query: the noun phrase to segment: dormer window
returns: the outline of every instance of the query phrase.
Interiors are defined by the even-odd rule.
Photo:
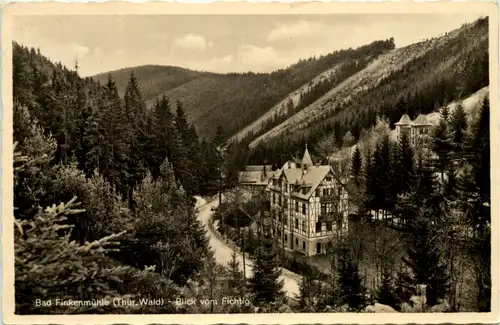
[[[326,179],[327,182],[331,182],[332,181],[332,177],[331,176],[327,176]]]

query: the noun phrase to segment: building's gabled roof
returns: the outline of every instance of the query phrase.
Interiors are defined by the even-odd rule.
[[[308,199],[323,180],[327,175],[332,168],[328,165],[322,165],[320,166],[312,166],[305,170],[298,168],[283,169],[282,173],[286,179],[287,183],[291,185],[297,185],[303,188],[304,187],[309,189],[307,193],[294,194],[304,199]]]
[[[283,177],[289,185],[299,186],[302,190],[307,188],[307,193],[300,192],[296,193],[295,191],[294,195],[306,200],[308,199],[325,178],[333,169],[330,165],[314,165],[306,146],[303,158],[301,163],[297,164],[291,161],[285,163],[281,169],[277,170],[274,174],[273,179],[277,179]]]
[[[427,126],[431,126],[432,125],[427,119],[425,116],[425,115],[420,114],[415,120],[413,123],[413,125]]]
[[[412,122],[410,118],[407,114],[404,114],[399,121],[400,122],[395,123],[395,125],[411,125],[412,123]]]
[[[263,171],[244,171],[239,173],[239,179],[240,183],[246,184],[261,185],[267,185],[268,183],[269,178],[273,176],[274,175],[270,172],[265,175],[264,175]]]
[[[308,185],[310,186],[310,190],[304,196],[308,199],[320,184],[325,178],[331,170],[331,166],[329,165],[320,165],[322,166],[318,166],[310,167],[306,173],[303,178]]]

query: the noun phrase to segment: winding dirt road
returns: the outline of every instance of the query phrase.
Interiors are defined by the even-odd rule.
[[[208,203],[203,199],[199,197],[196,197],[197,202],[195,206],[199,209],[198,218],[205,228],[209,240],[209,244],[214,252],[215,258],[218,264],[227,265],[231,259],[233,249],[217,237],[211,230],[208,225],[211,219],[213,212],[210,208],[218,206],[218,199]],[[298,281],[300,280],[300,276],[285,269],[282,269],[282,274],[280,278],[285,283],[283,288],[289,298],[295,298],[299,293]],[[245,255],[245,269],[246,277],[249,278],[252,274],[252,268],[253,262]],[[237,258],[241,268],[243,271],[243,262],[242,255],[236,251]]]

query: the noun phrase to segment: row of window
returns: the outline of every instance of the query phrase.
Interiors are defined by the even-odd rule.
[[[307,224],[305,220],[302,220],[302,227],[303,228],[299,229],[299,219],[295,217],[294,227],[296,230],[298,232],[307,233]],[[322,232],[322,230],[323,222],[319,221],[315,223],[315,232],[318,233]],[[330,220],[328,220],[323,223],[326,224],[326,231],[332,231],[333,229],[333,222]],[[285,215],[283,218],[283,224],[288,226],[288,219]],[[280,211],[278,214],[278,220],[281,224],[282,220],[282,216]],[[337,226],[339,229],[343,227],[340,221]]]

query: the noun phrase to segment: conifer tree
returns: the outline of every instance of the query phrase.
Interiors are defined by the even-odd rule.
[[[139,142],[141,136],[141,133],[152,131],[146,129],[146,121],[147,117],[145,107],[135,74],[132,72],[124,94],[124,111],[127,129],[126,128],[127,143],[129,148],[128,161],[127,160],[128,168],[127,178],[125,181],[125,194],[130,206],[132,206],[132,194],[135,184],[141,181],[145,174],[145,169],[147,164],[142,152],[147,152],[141,150],[144,144]]]
[[[362,284],[362,279],[359,273],[358,267],[352,255],[352,253],[345,243],[340,247],[339,256],[338,283],[340,293],[340,298],[343,304],[347,304],[350,310],[355,311],[361,310],[366,306],[365,289]]]
[[[207,241],[204,230],[196,218],[192,204],[182,189],[177,186],[172,165],[166,160],[160,167],[159,178],[154,181],[149,173],[143,181],[134,192],[134,199],[136,203],[135,216],[136,237],[138,241],[134,258],[135,263],[142,267],[148,265],[157,265],[157,270],[178,284],[184,284],[201,269],[207,249]]]
[[[393,209],[395,202],[394,190],[392,185],[393,181],[392,172],[393,172],[392,151],[390,140],[388,135],[384,135],[377,145],[377,147],[374,153],[374,166],[373,180],[375,185],[376,191],[374,194],[375,199],[376,209],[382,209],[384,214]]]
[[[405,193],[409,192],[414,182],[415,175],[414,174],[414,159],[413,150],[410,143],[408,134],[404,131],[399,140],[399,144],[397,154],[397,165],[395,169],[396,173],[395,177],[397,194]]]
[[[169,100],[165,95],[160,99],[158,99],[153,109],[152,124],[154,131],[154,137],[155,147],[152,156],[153,165],[152,174],[155,178],[159,176],[159,167],[166,157],[171,161],[172,153],[172,142],[174,131],[174,119]]]
[[[299,308],[301,312],[314,312],[314,303],[313,299],[314,297],[314,279],[311,274],[311,269],[306,269],[305,274],[301,278],[299,284],[299,293],[298,297],[299,303]]]
[[[356,146],[353,153],[351,161],[351,167],[350,169],[351,175],[355,180],[358,186],[359,186],[360,182],[361,170],[363,162],[362,161],[361,153],[358,146]]]
[[[374,164],[373,159],[373,155],[370,153],[368,153],[366,158],[364,172],[364,180],[365,184],[363,210],[370,211],[375,208],[374,199],[375,201],[375,195],[377,190],[376,188],[375,177],[376,179]]]
[[[14,105],[14,140],[18,141],[16,147],[19,153],[29,161],[29,165],[22,165],[26,168],[19,169],[14,180],[14,206],[17,207],[15,211],[16,218],[24,219],[32,217],[36,213],[39,206],[45,206],[51,204],[52,200],[50,196],[52,185],[53,169],[51,165],[57,149],[57,144],[51,134],[45,135],[42,128],[38,123],[37,119],[32,118],[26,106]],[[19,168],[15,164],[13,168]]]
[[[16,220],[15,225],[15,237],[16,267],[15,278],[16,312],[21,314],[32,313],[68,313],[68,307],[72,313],[111,312],[117,307],[113,305],[107,306],[54,306],[48,310],[35,305],[32,301],[37,298],[45,301],[59,299],[66,300],[70,299],[75,300],[126,298],[131,296],[122,295],[115,289],[119,283],[119,279],[128,270],[122,266],[116,266],[106,257],[106,253],[116,248],[116,240],[121,234],[112,235],[84,245],[80,245],[70,239],[71,225],[61,225],[65,220],[65,216],[80,212],[75,207],[74,200],[65,204],[49,207],[43,213],[41,209],[32,222]],[[60,234],[65,231],[65,235]]]
[[[176,152],[175,163],[176,173],[189,196],[193,195],[199,191],[199,182],[201,177],[200,172],[200,151],[198,135],[194,126],[190,126],[186,116],[181,102],[177,100],[177,109],[175,117],[175,124],[178,136],[177,143],[173,148]]]
[[[453,148],[455,152],[455,155],[459,155],[461,153],[463,144],[465,139],[467,126],[467,119],[465,111],[463,106],[461,103],[456,106],[451,115],[450,120]]]
[[[450,167],[452,160],[453,146],[451,137],[449,131],[448,127],[448,123],[443,114],[437,127],[435,127],[432,136],[432,142],[431,144],[432,150],[436,153],[437,157],[435,160],[434,164],[436,168],[441,174],[441,183],[444,183],[444,177],[445,173]]]
[[[259,246],[256,251],[254,261],[253,274],[250,280],[250,284],[254,302],[255,305],[264,305],[279,300],[283,295],[283,280],[280,280],[281,271],[278,267],[277,256],[277,248],[273,239],[269,233],[265,232],[261,237]]]
[[[245,285],[242,272],[240,269],[240,264],[238,260],[235,252],[232,252],[231,259],[228,263],[227,268],[229,274],[229,278],[228,285],[232,293],[234,293],[233,296],[242,296],[245,290]]]
[[[443,226],[444,212],[442,209],[442,197],[436,188],[432,169],[428,160],[421,157],[417,164],[417,177],[415,185],[412,190],[407,196],[400,199],[400,204],[402,215],[409,219],[407,224],[409,227],[411,234],[407,248],[408,256],[403,259],[412,271],[411,280],[413,285],[418,285],[425,284],[427,287],[426,292],[427,302],[428,306],[433,306],[439,303],[439,300],[444,298],[448,291],[449,287],[449,276],[447,275],[446,268],[442,261],[442,254],[440,250],[440,244],[439,229]]]

